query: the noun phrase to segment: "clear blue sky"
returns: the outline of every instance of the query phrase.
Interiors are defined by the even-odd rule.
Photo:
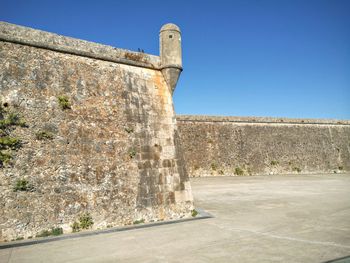
[[[264,116],[310,118],[327,118],[350,119],[350,0],[289,0],[193,1],[143,1],[139,0],[107,1],[68,1],[0,0],[0,20],[127,49],[136,50],[140,47],[150,54],[158,54],[158,32],[161,26],[168,22],[176,23],[182,30],[184,69],[174,95],[175,109],[178,114],[198,114],[244,116]]]

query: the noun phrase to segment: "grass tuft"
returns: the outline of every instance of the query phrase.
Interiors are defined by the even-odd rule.
[[[199,214],[198,211],[196,211],[195,209],[191,211],[192,218],[193,217],[195,217]]]
[[[243,175],[244,173],[244,172],[240,167],[236,167],[234,173],[234,174],[239,175]]]
[[[34,190],[34,188],[30,183],[28,180],[24,179],[18,179],[15,184],[13,189],[15,192],[20,191],[29,192]]]
[[[80,227],[82,229],[87,229],[91,227],[94,223],[92,218],[90,214],[88,213],[84,213],[86,214],[81,215],[79,219]]]
[[[145,220],[143,219],[139,219],[141,220],[136,220],[132,223],[135,225],[136,224],[141,224],[145,223]]]
[[[59,96],[57,97],[58,99],[59,104],[62,110],[71,109],[71,105],[69,101],[68,97],[63,95],[64,96]]]

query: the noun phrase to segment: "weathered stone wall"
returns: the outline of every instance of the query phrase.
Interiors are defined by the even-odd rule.
[[[300,172],[305,173],[328,173],[350,171],[350,122],[329,120],[260,118],[256,118],[193,116],[177,116],[177,123],[189,174],[193,177],[201,176],[232,175],[241,174],[245,175],[266,174],[291,174]]]
[[[0,22],[0,95],[1,109],[0,120],[5,121],[8,116],[20,116],[22,125],[3,125],[1,138],[10,137],[20,140],[20,147],[2,150],[12,155],[11,160],[0,164],[0,241],[33,236],[44,230],[61,226],[65,232],[71,232],[71,226],[83,213],[89,213],[94,221],[93,229],[131,224],[136,220],[155,221],[190,216],[192,205],[191,190],[181,151],[177,146],[178,138],[171,93],[158,67],[159,57],[126,51]],[[63,109],[58,97],[67,98],[70,108]],[[28,183],[22,190],[15,187],[20,181]]]

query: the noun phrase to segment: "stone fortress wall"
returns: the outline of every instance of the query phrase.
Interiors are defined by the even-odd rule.
[[[146,222],[190,217],[193,208],[192,193],[181,150],[178,146],[178,136],[172,98],[172,93],[181,70],[181,56],[181,47],[180,30],[173,24],[163,26],[160,36],[164,51],[160,57],[111,47],[2,22],[0,26],[0,214],[0,241],[33,237],[52,228],[62,228],[64,232],[71,232],[73,223],[79,221],[82,215],[88,217],[95,229],[132,224],[136,222]],[[173,44],[179,49],[171,54],[164,54]]]
[[[306,119],[266,118],[244,117],[184,116],[179,115],[177,119],[177,123],[188,171],[191,177],[206,176],[219,176],[224,175],[228,176],[241,175],[317,173],[338,173],[350,171],[350,121]]]
[[[178,27],[172,24],[164,25],[160,32],[160,56],[124,50],[6,23],[0,21],[0,242],[21,238],[29,238],[51,228],[62,228],[65,233],[71,232],[73,223],[78,222],[81,215],[89,215],[93,223],[93,229],[186,217],[190,216],[193,204],[189,177],[205,176],[275,174],[322,173],[350,171],[350,121],[281,119],[272,118],[189,116],[175,116],[172,95],[182,69],[181,52],[181,33]]]

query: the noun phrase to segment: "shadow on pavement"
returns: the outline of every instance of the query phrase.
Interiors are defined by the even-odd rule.
[[[339,258],[328,261],[322,262],[325,263],[350,263],[350,256],[346,256],[346,257]]]

